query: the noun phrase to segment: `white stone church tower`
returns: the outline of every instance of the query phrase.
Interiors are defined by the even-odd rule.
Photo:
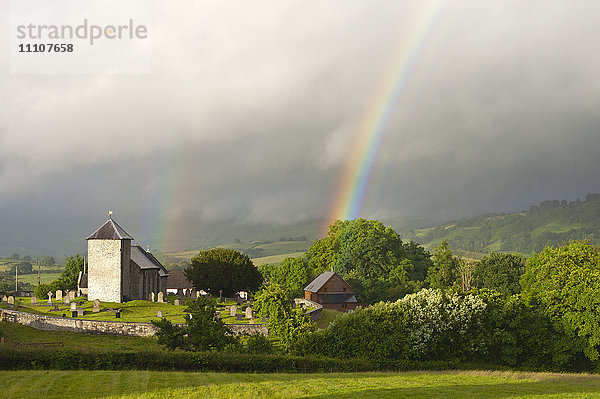
[[[166,295],[166,283],[168,272],[152,254],[137,245],[132,247],[131,243],[133,238],[113,220],[109,213],[109,220],[91,235],[87,238],[88,248],[88,269],[87,278],[88,300],[92,301],[96,299],[105,302],[115,302],[119,303],[127,300],[140,299],[149,300],[153,292],[157,296],[159,291]]]

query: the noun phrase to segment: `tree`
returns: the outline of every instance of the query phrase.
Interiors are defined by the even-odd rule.
[[[27,255],[23,257],[22,260],[29,262],[31,262],[32,259],[31,256]]]
[[[49,284],[44,283],[40,283],[34,290],[34,294],[37,298],[42,299],[47,297],[48,292],[49,292],[53,291]]]
[[[459,263],[458,258],[455,258],[446,240],[443,240],[440,245],[436,246],[432,257],[433,263],[433,267],[429,269],[428,278],[431,288],[449,288],[456,283],[458,276],[458,267]]]
[[[256,291],[262,283],[263,277],[248,256],[238,251],[220,248],[216,248],[206,251],[200,251],[198,255],[191,259],[191,265],[184,270],[186,276],[188,280],[192,281],[196,288],[205,290],[215,295],[222,289],[224,296],[232,296],[239,291]]]
[[[521,292],[520,279],[525,270],[525,259],[522,255],[515,254],[497,253],[493,252],[482,258],[475,266],[475,275],[477,282],[480,287],[495,290],[507,296]]]
[[[20,258],[19,254],[17,253],[15,253],[8,258],[14,260],[19,260]]]
[[[58,279],[60,288],[58,289],[67,290],[73,290],[77,289],[77,284],[80,271],[81,273],[84,269],[84,260],[78,253],[74,256],[70,256],[65,262],[65,268],[61,274]]]
[[[185,328],[174,325],[164,317],[158,321],[152,321],[152,324],[158,328],[157,335],[159,344],[163,345],[172,350],[179,348],[196,351],[223,350],[228,344],[234,344],[237,340],[220,318],[216,316],[215,301],[204,297],[200,297],[185,310],[189,312],[185,317],[186,326]]]
[[[586,242],[578,241],[558,248],[554,247],[546,247],[541,253],[533,255],[528,261],[526,271],[521,279],[522,294],[533,303],[539,302],[545,309],[546,314],[551,318],[557,327],[561,328],[567,336],[571,337],[571,342],[581,342],[586,356],[593,361],[599,359],[600,337],[600,330],[597,325],[600,318],[600,254],[597,248],[590,245]]]
[[[40,261],[41,265],[46,266],[52,266],[56,264],[54,257],[50,256],[43,256]]]
[[[33,272],[33,268],[30,262],[22,262],[20,263],[12,266],[9,271],[10,274],[13,275],[15,274],[15,269],[19,268],[18,269],[18,274],[30,274]]]
[[[343,276],[355,290],[360,301],[364,303],[373,303],[380,300],[396,299],[405,294],[419,289],[432,264],[429,253],[421,246],[413,242],[403,243],[399,235],[390,227],[385,226],[377,220],[356,219],[349,221],[337,221],[330,226],[327,236],[313,243],[306,254],[310,267],[315,275],[332,269]]]
[[[187,348],[198,351],[217,350],[221,350],[229,344],[234,343],[235,339],[231,332],[220,318],[216,316],[215,301],[204,297],[200,297],[189,306],[187,310],[190,312],[186,317],[186,329],[187,337],[185,343]]]
[[[302,297],[304,288],[314,276],[307,260],[301,257],[296,258],[288,257],[283,260],[280,265],[274,264],[259,266],[259,269],[264,278],[271,283],[280,285],[286,288],[286,291],[291,295],[290,299],[296,297]]]
[[[307,315],[299,308],[293,309],[289,299],[289,294],[280,286],[276,284],[272,284],[264,289],[258,294],[254,303],[254,307],[262,317],[269,317],[268,327],[270,333],[280,339],[284,347],[289,351],[297,340],[310,332],[315,330],[315,326]]]

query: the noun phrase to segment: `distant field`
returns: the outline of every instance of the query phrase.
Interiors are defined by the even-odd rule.
[[[280,261],[289,256],[295,257],[300,256],[307,251],[312,242],[304,241],[277,241],[275,242],[258,242],[236,243],[218,246],[221,248],[232,249],[246,253],[254,262],[257,265],[265,263],[275,263]],[[174,258],[178,260],[188,260],[197,255],[200,249],[179,252],[166,252],[165,256]]]
[[[28,370],[0,372],[0,383],[3,398],[96,398],[100,397],[121,398],[348,398],[473,398],[600,398],[600,377],[591,375],[476,371],[427,372],[345,373],[319,374],[262,374],[131,371],[45,371]]]
[[[61,272],[46,272],[42,271],[40,275],[40,279],[41,283],[49,283],[55,280],[60,276]],[[19,281],[32,284],[32,285],[37,286],[38,282],[38,277],[37,273],[29,274],[19,275]]]
[[[263,264],[272,263],[279,263],[288,257],[299,257],[304,256],[304,252],[296,252],[292,253],[289,253],[278,255],[267,256],[258,258],[253,258],[252,261],[255,266],[258,266]]]

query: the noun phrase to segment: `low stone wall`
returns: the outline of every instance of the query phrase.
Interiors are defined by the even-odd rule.
[[[38,315],[7,309],[0,309],[0,321],[14,322],[40,330],[53,331],[62,331],[95,334],[104,334],[130,336],[145,337],[153,336],[158,329],[150,323],[88,320]],[[264,335],[268,335],[268,329],[266,325],[258,324],[252,325],[238,324],[226,325],[232,330],[235,335],[258,333]]]
[[[312,321],[314,322],[321,319],[322,317],[323,306],[320,304],[316,302],[307,299],[301,298],[295,298],[294,300],[297,305],[299,304],[303,304],[307,306],[308,307],[312,307],[316,308],[312,310],[306,313],[310,315]]]

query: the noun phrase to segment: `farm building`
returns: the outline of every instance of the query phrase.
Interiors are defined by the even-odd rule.
[[[356,297],[354,292],[347,282],[340,276],[336,273],[332,271],[326,271],[313,280],[304,290],[306,299],[319,303],[326,309],[346,312],[350,310],[354,310],[358,305]]]
[[[148,251],[137,245],[131,246],[133,238],[116,223],[109,213],[109,220],[91,235],[87,238],[88,248],[88,273],[80,277],[80,290],[87,287],[88,301],[97,299],[104,302],[121,302],[129,300],[140,299],[148,300],[152,292],[156,295],[161,292],[166,295],[167,278],[169,274],[159,261]]]

